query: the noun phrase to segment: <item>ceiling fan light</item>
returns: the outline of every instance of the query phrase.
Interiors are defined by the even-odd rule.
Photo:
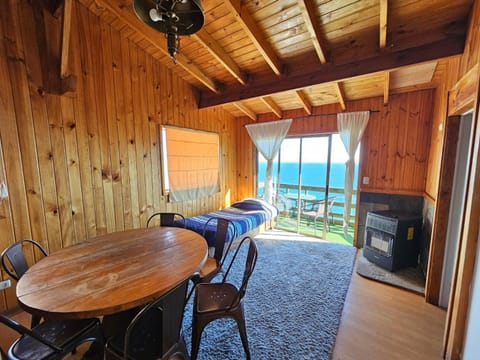
[[[152,8],[149,12],[150,19],[154,22],[162,21],[163,20],[162,15],[158,12],[156,8]]]

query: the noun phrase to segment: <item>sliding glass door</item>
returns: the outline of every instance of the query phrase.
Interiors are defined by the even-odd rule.
[[[275,204],[281,212],[277,222],[277,227],[281,229],[324,238],[335,235],[337,226],[339,240],[351,243],[351,239],[343,239],[341,228],[343,209],[343,195],[346,153],[338,134],[286,138],[283,142],[279,155],[274,162],[273,178],[275,198]],[[263,182],[266,164],[264,159],[259,154],[258,183],[258,197],[263,195]],[[354,182],[356,189],[356,178]],[[356,199],[354,194],[354,205]]]
[[[319,202],[328,197],[328,187],[329,183],[328,172],[330,164],[330,160],[329,152],[331,140],[330,135],[312,137],[290,138],[284,141],[280,152],[277,191],[277,203],[281,203],[286,208],[290,217],[294,222],[293,227],[296,232],[300,232],[300,225],[302,220],[306,220],[308,224],[313,226],[316,233],[317,227],[324,218],[321,207],[319,209]]]

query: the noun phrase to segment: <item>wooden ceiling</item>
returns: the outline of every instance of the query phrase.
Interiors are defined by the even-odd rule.
[[[445,68],[445,58],[462,54],[473,0],[203,0],[205,26],[194,35],[181,37],[179,53],[175,64],[168,55],[165,36],[141,22],[133,12],[132,0],[77,0],[96,14],[192,85],[199,91],[199,107],[222,106],[236,117],[245,116],[256,119],[259,114],[273,113],[280,119],[282,111],[303,108],[308,115],[315,106],[338,103],[344,108],[347,101],[382,95],[386,104],[390,94],[435,86]]]

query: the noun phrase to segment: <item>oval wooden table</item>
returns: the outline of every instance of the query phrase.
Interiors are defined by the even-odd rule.
[[[172,227],[155,227],[130,230],[102,235],[60,250],[44,258],[29,269],[22,277],[17,285],[17,296],[20,304],[26,311],[50,318],[83,318],[104,316],[104,320],[115,318],[114,314],[118,314],[145,304],[168,293],[165,321],[171,323],[163,328],[174,333],[166,335],[178,341],[183,311],[183,305],[189,277],[201,268],[207,257],[207,244],[203,237],[196,233],[187,229]],[[172,329],[172,320],[179,324]],[[176,287],[174,292],[168,292]]]

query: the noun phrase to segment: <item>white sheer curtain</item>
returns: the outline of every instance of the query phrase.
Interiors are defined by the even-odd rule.
[[[346,167],[344,193],[345,201],[344,199],[343,231],[346,238],[348,234],[348,227],[350,216],[353,189],[354,169],[354,156],[369,119],[370,111],[364,111],[360,112],[342,113],[337,114],[337,124],[339,133],[348,155],[348,159],[346,162]]]
[[[264,189],[264,200],[271,204],[273,203],[273,185],[272,181],[273,177],[272,173],[273,169],[273,160],[278,153],[283,140],[287,134],[292,121],[292,119],[261,123],[249,124],[245,126],[252,140],[256,146],[258,151],[264,156],[267,161],[266,175]]]

